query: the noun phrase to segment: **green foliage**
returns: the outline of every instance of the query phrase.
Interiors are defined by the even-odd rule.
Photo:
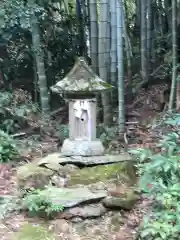
[[[63,210],[63,206],[60,204],[55,204],[51,202],[49,196],[47,195],[42,194],[42,190],[36,189],[37,190],[33,190],[28,193],[27,194],[23,199],[23,206],[28,209],[29,214],[33,216],[36,215],[47,217],[53,217],[54,215],[55,214],[62,211]]]
[[[115,136],[117,136],[117,128],[115,127],[106,127],[102,124],[101,123],[98,127],[97,125],[97,137],[99,137],[105,147],[108,147],[111,142],[115,139]]]
[[[57,124],[56,128],[57,130],[55,134],[56,137],[59,137],[57,138],[61,141],[59,142],[65,141],[63,140],[69,137],[69,130],[68,125],[62,124],[61,125]]]
[[[14,158],[12,157],[15,157],[18,153],[18,152],[14,139],[6,133],[4,131],[0,130],[0,162],[4,162],[2,163],[8,162]]]
[[[26,92],[23,92],[20,88],[18,91],[10,92],[6,91],[0,92],[0,128],[6,132],[11,134],[15,132],[16,130],[20,128],[20,125],[25,124],[25,119],[29,117],[33,113],[37,113],[39,109],[38,108],[37,104],[33,104],[30,98],[28,100],[29,96],[26,96]]]
[[[0,194],[0,219],[2,220],[8,217],[10,213],[14,212],[15,215],[15,211],[21,210],[19,208],[19,202],[18,198],[17,198],[14,196],[7,195],[3,195],[1,196]]]
[[[153,201],[152,210],[150,214],[145,217],[143,222],[139,230],[139,234],[137,239],[149,240],[158,239],[170,239],[174,240],[179,239],[180,227],[180,155],[179,157],[180,148],[179,144],[180,142],[179,137],[179,133],[172,132],[166,136],[159,142],[158,146],[161,150],[161,152],[157,154],[153,154],[150,150],[145,150],[141,149],[131,150],[130,152],[138,157],[139,161],[138,167],[139,171],[140,178],[139,185],[140,189],[148,195]]]

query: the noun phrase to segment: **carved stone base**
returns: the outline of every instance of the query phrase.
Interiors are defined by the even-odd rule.
[[[61,149],[61,155],[66,156],[99,156],[104,155],[104,148],[100,140],[98,139],[94,141],[80,140],[73,141],[69,139],[66,139],[63,144],[62,148]]]

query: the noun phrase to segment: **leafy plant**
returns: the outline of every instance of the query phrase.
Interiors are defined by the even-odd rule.
[[[157,239],[170,239],[174,240],[179,239],[180,227],[180,175],[179,136],[178,132],[172,132],[160,139],[158,146],[161,150],[161,153],[155,154],[149,150],[142,149],[130,150],[131,153],[135,155],[139,160],[138,166],[140,178],[139,184],[139,188],[144,192],[151,198],[153,199],[153,203],[151,211],[149,215],[145,217],[143,222],[139,230],[137,239],[150,240]]]
[[[106,127],[102,124],[100,124],[97,128],[97,135],[101,140],[104,146],[108,147],[111,142],[115,139],[115,136],[117,136],[117,128],[115,127]]]
[[[57,131],[56,130],[55,136],[57,136],[58,137],[60,141],[62,141],[67,138],[68,138],[69,134],[69,130],[68,125],[62,124],[61,125],[57,125],[56,127]]]
[[[5,131],[0,130],[0,162],[4,162],[2,163],[8,162],[13,159],[13,157],[17,155],[18,153],[18,151],[14,140],[11,136],[4,132]]]
[[[60,204],[56,204],[52,202],[51,201],[48,195],[42,194],[42,190],[36,189],[37,190],[33,190],[28,193],[27,194],[23,199],[23,206],[28,209],[29,214],[33,216],[36,215],[51,217],[53,217],[55,213],[61,212],[63,210],[63,206]]]

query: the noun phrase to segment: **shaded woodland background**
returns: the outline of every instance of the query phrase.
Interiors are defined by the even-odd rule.
[[[104,80],[117,87],[115,91],[107,96],[103,95],[99,104],[100,110],[98,117],[107,126],[111,124],[113,114],[119,116],[115,118],[121,127],[121,132],[125,131],[125,122],[131,117],[162,111],[169,101],[170,92],[176,92],[171,88],[172,76],[177,79],[178,71],[179,48],[180,42],[178,36],[180,30],[179,11],[179,2],[175,3],[175,7],[173,11],[171,1],[120,1],[119,7],[116,9],[116,1],[72,1],[37,1],[31,2],[10,0],[12,1],[3,1],[1,11],[0,63],[1,81],[1,105],[4,110],[4,100],[6,103],[5,110],[2,114],[1,125],[10,128],[7,122],[7,108],[12,108],[15,115],[28,115],[26,105],[28,101],[29,112],[38,111],[39,107],[44,114],[56,110],[52,115],[56,114],[59,108],[65,104],[63,98],[52,94],[49,89],[56,81],[64,77],[74,64],[76,56],[84,56],[95,72]],[[14,129],[16,124],[11,123]],[[171,98],[175,99],[175,93]],[[112,108],[116,113],[112,114]],[[60,115],[66,115],[63,111]],[[173,65],[175,72],[173,76]],[[174,15],[174,22],[171,20]]]

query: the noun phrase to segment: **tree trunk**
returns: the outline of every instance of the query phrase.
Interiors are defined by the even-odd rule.
[[[143,81],[146,81],[148,79],[147,66],[147,30],[146,26],[147,28],[146,7],[146,0],[142,0],[144,1],[141,1],[141,73]]]
[[[98,74],[98,26],[97,5],[96,0],[89,0],[89,4],[90,20],[90,42],[91,64],[92,68],[95,73]]]
[[[123,134],[125,130],[125,126],[124,107],[124,78],[123,59],[123,5],[122,0],[115,0],[117,1],[116,4],[117,16],[116,14],[117,20],[117,58],[118,76],[118,110],[119,114],[118,118],[119,132],[121,134]]]
[[[173,0],[172,3],[172,80],[170,96],[169,105],[169,109],[168,109],[171,113],[174,108],[175,106],[176,93],[177,77],[177,34],[176,30],[177,26],[177,0]]]
[[[108,12],[108,0],[102,0],[100,3],[100,12],[99,31],[99,56],[98,54],[99,60],[99,74],[102,80],[106,81],[107,83],[108,79],[108,70],[106,66],[106,58],[107,54],[106,45],[107,35],[106,30],[108,26],[107,20]],[[110,125],[111,123],[112,115],[110,109],[110,95],[106,93],[102,93],[102,100],[103,110],[104,124],[106,125]]]
[[[126,51],[127,65],[128,81],[127,98],[128,104],[131,104],[132,102],[132,96],[133,98],[132,89],[132,63],[131,65],[132,60],[131,56],[132,56],[130,48],[130,42],[126,26],[126,16],[124,6],[123,9],[123,13],[122,11],[123,17],[122,15],[123,21],[123,27],[124,33],[125,47]]]
[[[31,17],[31,23],[32,39],[32,43],[33,47],[34,57],[36,61],[37,66],[37,70],[38,80],[40,95],[41,109],[43,114],[47,114],[50,112],[49,99],[49,95],[47,85],[47,81],[45,72],[44,59],[43,52],[41,48],[40,32],[38,24],[38,20],[34,12]]]
[[[148,70],[148,74],[149,76],[152,72],[152,66],[151,61],[152,61],[151,57],[153,56],[151,56],[152,50],[152,33],[153,35],[152,30],[152,0],[147,0],[147,54]]]
[[[116,0],[111,0],[110,3],[110,13],[111,31],[111,48],[110,52],[111,68],[110,72],[111,84],[116,87],[117,87],[117,30],[116,7]],[[112,92],[112,102],[114,105],[117,101],[116,102],[117,97],[116,93],[116,89],[113,89]]]
[[[110,17],[110,4],[108,3],[107,17],[107,21],[106,36],[106,48],[105,61],[107,72],[107,80],[109,84],[110,82],[110,62],[111,64],[110,57],[111,41],[111,32]]]

